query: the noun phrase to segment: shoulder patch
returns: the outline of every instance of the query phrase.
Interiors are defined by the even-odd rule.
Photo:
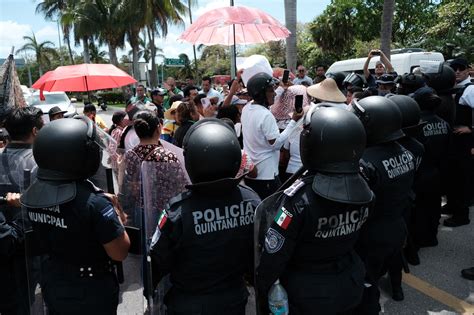
[[[300,179],[299,179],[295,181],[291,186],[284,190],[284,194],[291,197],[292,196],[294,196],[297,191],[305,185],[304,181]]]
[[[158,220],[158,226],[159,230],[162,230],[163,227],[166,223],[168,219],[168,216],[166,210],[162,210],[162,211]]]
[[[113,206],[109,204],[110,205],[106,205],[102,210],[101,208],[100,212],[103,218],[107,219],[111,219],[113,216],[114,218],[115,210]]]
[[[276,216],[274,219],[275,223],[281,227],[281,228],[286,230],[289,225],[291,222],[293,216],[285,207],[281,207]]]
[[[272,254],[278,252],[282,247],[285,241],[285,238],[277,231],[270,227],[266,234],[264,247],[265,245],[265,251],[270,254]]]

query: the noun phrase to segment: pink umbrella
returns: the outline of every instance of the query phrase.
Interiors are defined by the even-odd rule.
[[[258,9],[241,6],[233,6],[214,9],[207,12],[196,20],[179,38],[180,39],[194,44],[215,45],[219,44],[228,46],[236,44],[249,44],[264,43],[270,41],[277,41],[288,37],[290,33],[279,21],[266,13]],[[234,40],[233,31],[235,25],[235,42]]]
[[[78,64],[80,65],[62,66],[57,68],[53,71],[48,72],[32,85],[33,88],[49,91],[74,91],[81,92],[119,87],[137,82],[136,80],[125,72],[111,64]]]

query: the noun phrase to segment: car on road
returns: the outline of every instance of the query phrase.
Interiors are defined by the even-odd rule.
[[[40,94],[38,90],[30,95],[26,101],[30,106],[34,106],[42,110],[44,114],[43,117],[44,123],[49,122],[48,112],[52,107],[57,106],[63,111],[67,111],[64,115],[65,118],[69,118],[74,116],[78,114],[75,106],[73,102],[69,98],[65,92],[49,92],[45,91],[43,92],[45,100],[43,102],[40,98]]]

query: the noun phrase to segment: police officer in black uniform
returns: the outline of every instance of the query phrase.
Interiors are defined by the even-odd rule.
[[[439,73],[428,73],[424,74],[428,86],[435,90],[437,94],[442,100],[441,104],[436,108],[435,113],[437,115],[444,120],[449,123],[451,127],[454,125],[456,112],[455,104],[454,100],[452,96],[453,92],[453,88],[456,83],[456,77],[455,73],[451,67],[447,64],[443,64],[440,69]]]
[[[365,147],[365,134],[363,126],[354,114],[339,108],[318,106],[313,108],[306,114],[304,128],[301,134],[300,152],[303,164],[309,171],[281,194],[277,205],[280,209],[266,233],[264,249],[257,271],[257,286],[260,297],[266,297],[272,284],[279,278],[288,293],[290,314],[334,314],[347,311],[356,306],[362,297],[364,272],[363,264],[353,249],[361,228],[369,215],[369,207],[373,199],[373,194],[367,184],[359,174],[359,160]]]
[[[416,228],[414,231],[415,243],[418,248],[424,247],[435,246],[438,244],[437,235],[439,222],[441,214],[441,174],[442,166],[445,162],[447,158],[451,133],[451,128],[447,122],[434,113],[437,108],[441,104],[441,100],[431,88],[422,88],[415,92],[413,96],[420,108],[423,124],[421,132],[417,137],[424,146],[425,152],[422,163],[420,167],[420,174],[417,178],[417,188],[416,207],[415,211],[416,215],[414,224]]]
[[[50,314],[116,314],[119,288],[112,260],[121,261],[127,256],[130,243],[116,209],[118,205],[115,198],[111,200],[87,179],[96,172],[102,157],[101,150],[98,144],[102,138],[98,136],[93,122],[84,117],[77,119],[64,119],[53,121],[41,130],[34,142],[33,153],[38,166],[37,180],[21,197],[22,204],[27,207],[28,216],[32,223],[35,243],[27,244],[29,255],[42,255],[42,290],[44,299]]]
[[[413,239],[414,236],[419,234],[417,223],[420,217],[414,208],[420,187],[420,177],[432,171],[423,163],[424,151],[424,145],[417,140],[420,136],[423,124],[420,121],[421,112],[417,103],[411,97],[404,95],[386,95],[390,100],[395,103],[400,111],[402,118],[402,129],[405,134],[405,136],[396,141],[412,153],[415,159],[415,175],[410,202],[404,212],[404,217],[408,230],[407,240],[404,249],[405,256],[408,262],[417,266],[420,262],[417,252],[417,246]],[[403,259],[400,251],[400,255],[392,259],[389,264],[389,272],[392,289],[392,298],[397,301],[403,300],[404,296],[401,284],[402,280]]]
[[[261,200],[253,190],[239,184],[241,178],[234,178],[238,171],[241,160],[241,152],[239,143],[234,131],[226,124],[217,119],[203,119],[192,126],[184,138],[183,146],[186,168],[192,182],[187,191],[172,199],[160,216],[157,228],[152,240],[151,253],[154,269],[155,283],[169,273],[172,287],[164,299],[170,314],[244,314],[248,294],[243,274],[250,274],[253,269],[253,223],[254,211]]]
[[[378,314],[380,310],[379,299],[378,280],[387,272],[388,262],[395,257],[399,257],[407,232],[407,228],[403,216],[405,211],[411,202],[412,188],[415,170],[415,159],[412,153],[395,141],[405,136],[402,130],[402,119],[401,114],[397,107],[390,99],[379,96],[370,96],[359,101],[353,100],[351,110],[357,115],[364,125],[367,135],[367,147],[362,157],[361,166],[364,176],[376,197],[376,201],[373,214],[369,219],[360,239],[357,249],[366,265],[367,273],[367,280],[370,285],[365,291],[363,300],[357,309],[357,314]]]

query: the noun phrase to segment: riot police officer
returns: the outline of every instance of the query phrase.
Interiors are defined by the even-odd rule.
[[[279,278],[288,293],[289,314],[334,314],[347,311],[357,305],[362,296],[365,272],[362,262],[353,249],[361,228],[368,217],[373,194],[364,180],[359,174],[359,160],[365,148],[365,129],[356,116],[346,110],[333,107],[315,106],[305,115],[300,148],[303,166],[309,170],[291,186],[279,195],[275,208],[279,210],[266,233],[261,260],[257,268],[257,284],[258,292],[261,297],[266,297],[272,284]]]
[[[173,198],[160,216],[157,228],[152,240],[151,251],[155,281],[160,280],[169,273],[172,286],[165,298],[168,314],[190,314],[196,312],[200,314],[244,314],[248,294],[244,280],[244,274],[251,273],[253,262],[253,223],[254,211],[260,201],[258,195],[249,188],[239,185],[241,178],[235,178],[241,162],[241,152],[239,143],[234,131],[226,124],[217,119],[203,119],[193,125],[185,136],[183,143],[185,166],[192,182],[187,191]]]
[[[424,123],[418,139],[424,145],[425,151],[421,168],[417,186],[416,210],[417,216],[415,219],[415,242],[418,247],[436,246],[438,243],[437,235],[439,222],[441,215],[441,197],[442,191],[441,187],[442,173],[446,163],[451,135],[451,128],[447,122],[434,113],[442,101],[431,88],[424,88],[415,92],[413,97],[420,107],[421,113],[421,119]]]
[[[29,255],[42,255],[42,290],[44,299],[50,314],[116,314],[119,288],[112,260],[121,261],[127,256],[130,243],[119,216],[116,212],[117,204],[115,199],[110,200],[87,179],[97,171],[102,156],[100,146],[106,134],[100,134],[93,122],[82,116],[77,119],[62,119],[51,122],[38,133],[33,146],[33,154],[38,165],[37,181],[21,196],[21,203],[27,207],[28,216],[32,223],[35,243],[27,244]]]
[[[414,209],[419,192],[426,183],[422,182],[421,178],[432,171],[428,164],[423,163],[425,150],[423,144],[418,141],[420,137],[423,125],[420,121],[420,110],[418,104],[411,97],[404,95],[388,95],[387,97],[397,105],[402,117],[402,129],[406,136],[396,141],[412,153],[415,159],[415,175],[410,202],[407,206],[404,212],[404,217],[408,230],[407,240],[404,249],[405,257],[410,264],[417,265],[420,263],[417,251],[416,236],[420,235],[418,223],[423,220],[422,216]],[[402,288],[402,274],[403,264],[402,255],[392,258],[389,264],[389,272],[392,289],[392,298],[397,301],[403,300],[404,296]]]
[[[398,257],[406,237],[406,226],[403,216],[404,212],[409,205],[415,169],[415,159],[412,153],[395,141],[403,137],[401,114],[397,107],[390,99],[379,96],[370,96],[359,101],[353,100],[351,110],[357,115],[364,125],[367,135],[367,147],[361,159],[361,166],[364,176],[376,197],[374,211],[358,244],[358,251],[365,262],[367,270],[367,280],[371,285],[365,289],[363,300],[357,310],[357,314],[378,314],[380,310],[379,300],[380,294],[377,285],[379,279],[386,273],[388,262],[395,257]]]
[[[39,280],[37,276],[37,259],[28,258],[25,262],[25,249],[24,245],[25,231],[24,227],[28,224],[28,220],[21,208],[8,203],[9,204],[0,204],[0,277],[1,281],[0,288],[0,314],[8,315],[13,314],[18,315],[29,314],[29,307],[34,297],[34,288]],[[28,175],[34,180],[36,178],[37,166],[32,154],[32,144],[38,132],[43,127],[42,111],[34,107],[16,108],[8,114],[5,120],[5,126],[12,140],[0,154],[0,197],[7,196],[10,200],[12,196],[9,192],[19,193],[25,190],[31,181]],[[30,174],[24,175],[24,170],[29,170]]]

